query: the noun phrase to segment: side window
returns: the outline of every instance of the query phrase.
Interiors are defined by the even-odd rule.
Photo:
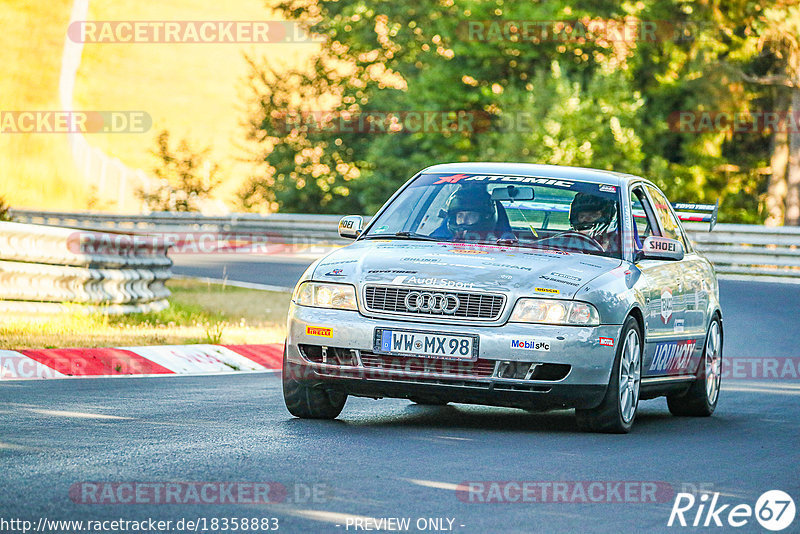
[[[686,243],[684,239],[678,222],[670,208],[669,202],[663,194],[658,190],[646,184],[647,190],[653,200],[655,213],[660,221],[663,229],[663,236],[680,241],[687,250]]]
[[[644,192],[639,186],[633,189],[631,196],[632,208],[632,213],[638,239],[636,245],[640,249],[644,239],[654,234],[655,221],[653,218],[653,213],[648,200]]]

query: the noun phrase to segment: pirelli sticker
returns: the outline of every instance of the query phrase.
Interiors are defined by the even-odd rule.
[[[312,326],[306,326],[306,335],[314,336],[331,338],[333,334],[332,328]]]

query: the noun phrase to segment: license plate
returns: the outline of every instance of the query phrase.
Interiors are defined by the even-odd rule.
[[[434,333],[397,329],[385,329],[377,328],[375,332],[374,347],[375,352],[385,354],[408,355],[432,358],[437,358],[467,360],[476,360],[478,355],[479,344],[477,335],[446,335]]]

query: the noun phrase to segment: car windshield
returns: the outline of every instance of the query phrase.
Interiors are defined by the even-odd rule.
[[[560,179],[518,176],[436,173],[419,175],[371,225],[363,239],[385,238],[414,239],[544,248],[620,258],[619,195],[617,186]]]

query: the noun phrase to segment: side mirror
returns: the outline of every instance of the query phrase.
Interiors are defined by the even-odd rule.
[[[346,216],[341,219],[338,226],[338,230],[339,236],[343,238],[354,239],[360,236],[363,226],[363,217],[356,215],[349,215],[351,216]]]
[[[681,261],[684,257],[685,252],[681,242],[673,239],[655,236],[650,236],[645,239],[639,257],[643,259]]]

